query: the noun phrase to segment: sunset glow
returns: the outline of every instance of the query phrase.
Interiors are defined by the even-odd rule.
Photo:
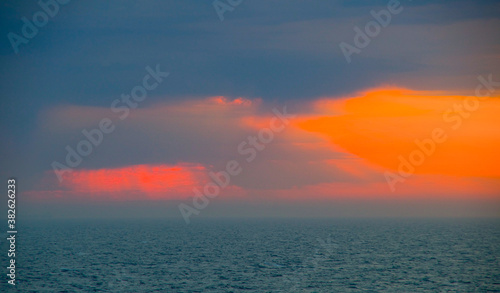
[[[199,165],[180,164],[175,166],[163,165],[138,165],[116,168],[89,170],[79,170],[69,173],[65,173],[62,183],[55,182],[49,175],[45,179],[46,185],[51,185],[54,192],[60,193],[64,192],[76,198],[90,198],[96,200],[119,200],[142,199],[180,199],[192,196],[192,189],[200,184],[201,180],[205,177],[205,168]],[[39,198],[45,196],[50,196],[50,192],[33,193],[32,196]]]
[[[415,174],[434,174],[464,176],[500,177],[500,170],[497,165],[500,160],[498,149],[500,145],[500,99],[496,97],[480,100],[474,97],[440,95],[424,92],[394,89],[376,89],[365,93],[361,96],[332,102],[331,106],[342,113],[303,119],[296,124],[304,130],[324,135],[336,146],[377,166],[394,170],[398,170],[400,163],[397,157],[402,156],[408,160],[413,151],[421,149],[420,144],[427,151],[423,163],[415,168]],[[443,141],[435,143],[434,148],[429,141],[433,136],[433,130]]]

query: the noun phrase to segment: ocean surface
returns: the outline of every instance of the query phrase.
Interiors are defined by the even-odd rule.
[[[343,219],[315,220],[284,219],[246,220],[225,219],[198,221],[186,226],[185,222],[166,220],[58,220],[18,223],[16,269],[17,283],[14,290],[6,282],[6,268],[0,291],[5,292],[316,292],[500,292],[500,224],[499,220]],[[6,253],[2,253],[2,266],[7,267]],[[2,251],[8,251],[6,242],[2,241]]]

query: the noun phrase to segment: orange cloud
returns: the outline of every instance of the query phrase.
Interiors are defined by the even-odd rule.
[[[52,190],[42,192],[34,196],[42,197],[45,195],[57,196],[59,194],[71,195],[73,197],[90,197],[95,199],[184,199],[193,196],[193,187],[198,187],[204,179],[206,171],[204,167],[200,165],[196,165],[181,164],[179,165],[137,165],[118,168],[111,168],[92,170],[76,170],[64,173],[63,179],[60,184],[53,182],[54,175],[49,173],[43,184],[44,186],[57,184],[57,187],[52,186]]]
[[[474,196],[483,198],[498,197],[500,187],[497,149],[500,144],[500,99],[492,98],[480,102],[478,108],[468,112],[472,105],[470,97],[445,95],[435,92],[424,92],[393,88],[384,88],[366,92],[356,97],[341,99],[322,99],[306,106],[306,113],[294,118],[252,164],[244,165],[244,173],[233,180],[224,192],[230,198],[257,200],[272,198],[314,200],[351,198],[358,199],[396,198],[402,195],[406,198],[429,196],[443,198],[464,198]],[[119,200],[130,199],[186,199],[194,196],[193,187],[201,189],[210,179],[204,166],[217,166],[232,158],[244,163],[244,158],[235,153],[242,138],[263,128],[269,128],[272,115],[270,111],[259,111],[260,100],[232,99],[213,97],[207,99],[161,104],[132,111],[129,120],[122,122],[132,130],[116,134],[107,146],[124,148],[127,144],[127,138],[139,134],[152,139],[172,156],[183,155],[179,160],[196,161],[200,164],[156,165],[141,165],[93,170],[76,170],[66,174],[62,184],[58,184],[53,173],[47,175],[53,182],[37,188],[36,196],[43,198],[82,198]],[[415,175],[398,185],[396,193],[391,193],[383,172],[389,170],[397,173],[400,164],[399,155],[407,159],[412,152],[419,149],[415,142],[430,139],[435,128],[440,128],[447,137],[445,142],[437,144],[433,153],[425,156],[425,162],[415,168]],[[171,141],[202,142],[178,146]],[[82,112],[77,121],[86,124]],[[454,105],[462,105],[461,112]],[[72,109],[71,114],[80,113]],[[125,156],[119,162],[127,161]]]
[[[322,114],[318,117],[308,117],[296,121],[295,125],[307,131],[321,134],[328,138],[334,145],[349,153],[356,155],[372,165],[396,171],[400,168],[400,156],[407,160],[418,159],[409,157],[415,150],[423,152],[416,142],[417,139],[421,145],[433,138],[433,131],[437,130],[444,142],[435,143],[434,151],[428,142],[423,162],[415,167],[414,174],[433,174],[465,176],[500,177],[500,169],[498,165],[500,158],[498,150],[500,143],[500,98],[490,98],[479,101],[476,97],[458,96],[447,96],[432,92],[422,92],[391,88],[384,88],[369,91],[357,97],[334,101],[330,100],[323,100],[316,103],[323,113],[329,110],[334,114],[329,116]]]
[[[240,97],[233,100],[232,101],[227,98],[223,96],[215,96],[217,97],[212,97],[207,99],[207,101],[213,102],[220,105],[234,105],[251,106],[253,102],[250,100],[243,98]]]

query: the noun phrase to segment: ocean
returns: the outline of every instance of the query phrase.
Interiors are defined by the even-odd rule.
[[[500,292],[500,224],[499,220],[443,219],[214,219],[201,220],[187,225],[181,221],[166,219],[149,220],[59,220],[23,222],[19,224],[16,245],[16,286],[7,285],[6,268],[1,291],[24,292]],[[7,254],[2,252],[2,263],[7,266]],[[7,252],[9,246],[2,240],[2,250]]]

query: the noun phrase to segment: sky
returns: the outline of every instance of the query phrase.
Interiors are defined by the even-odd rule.
[[[499,169],[500,123],[500,3],[496,1],[357,1],[254,1],[240,0],[192,1],[69,1],[65,0],[19,1],[7,0],[0,4],[2,39],[0,46],[1,129],[0,172],[3,179],[16,178],[20,213],[35,218],[102,217],[164,217],[191,220],[214,217],[500,217],[500,173]]]

